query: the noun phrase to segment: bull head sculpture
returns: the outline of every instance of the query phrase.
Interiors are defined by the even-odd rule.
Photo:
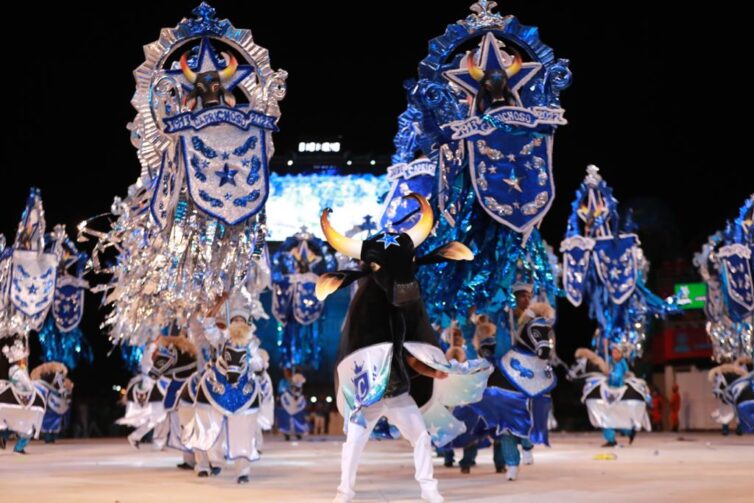
[[[184,105],[193,110],[196,106],[200,97],[203,108],[222,105],[221,98],[224,103],[230,107],[234,107],[236,103],[235,98],[231,92],[224,88],[224,83],[233,77],[238,67],[238,63],[236,59],[232,54],[224,52],[222,54],[226,64],[225,69],[218,71],[209,71],[197,73],[190,68],[188,64],[188,52],[182,55],[180,59],[180,67],[186,79],[194,86],[192,90],[184,99]]]
[[[434,221],[432,210],[426,199],[419,194],[412,193],[406,196],[419,202],[421,215],[419,221],[410,229],[400,234],[383,231],[364,241],[344,236],[331,226],[328,217],[331,211],[328,207],[322,212],[321,225],[328,243],[343,255],[362,260],[370,269],[361,271],[339,271],[322,275],[318,280],[315,293],[320,300],[324,300],[328,295],[362,277],[370,276],[384,293],[391,304],[398,307],[404,304],[421,300],[419,287],[415,275],[417,266],[439,262],[445,260],[473,260],[473,253],[463,244],[453,241],[420,258],[416,258],[416,250],[429,235],[433,227]]]
[[[480,83],[480,87],[476,99],[476,106],[479,113],[484,113],[487,109],[506,105],[515,106],[516,102],[509,88],[509,79],[519,72],[522,66],[522,58],[516,51],[510,51],[514,53],[513,61],[504,69],[491,69],[486,71],[475,64],[471,52],[467,58],[467,68],[472,78]]]

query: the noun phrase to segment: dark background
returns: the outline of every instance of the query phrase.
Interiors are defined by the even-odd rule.
[[[555,49],[556,56],[570,59],[574,82],[561,96],[569,124],[558,131],[555,149],[555,170],[558,196],[542,227],[545,238],[555,246],[562,239],[571,200],[589,162],[598,165],[625,209],[633,207],[646,254],[655,267],[666,261],[692,256],[709,234],[722,226],[754,189],[754,179],[747,154],[751,87],[749,46],[743,42],[744,12],[720,5],[720,11],[693,10],[688,3],[659,7],[643,2],[575,2],[526,0],[501,2],[500,12],[515,14],[523,24],[538,25],[542,40]],[[5,16],[2,38],[4,76],[0,78],[3,130],[0,230],[11,242],[30,185],[41,187],[49,226],[64,222],[70,234],[83,218],[108,210],[114,195],[123,195],[141,169],[125,127],[135,114],[129,102],[135,87],[131,71],[143,62],[142,46],[157,39],[161,27],[173,27],[197,5],[197,1],[131,1],[103,2],[92,5],[19,2],[13,17]],[[219,17],[229,18],[236,27],[251,28],[256,42],[270,50],[273,67],[288,70],[288,95],[281,104],[283,114],[275,143],[278,154],[293,151],[301,138],[341,136],[344,148],[362,155],[391,154],[397,116],[406,108],[402,81],[415,75],[418,62],[427,54],[427,41],[442,34],[446,25],[467,16],[470,1],[404,2],[283,2],[213,1]],[[76,370],[77,395],[106,404],[114,400],[113,383],[125,384],[128,377],[117,356],[105,357],[110,344],[97,328],[102,317],[91,294],[83,327],[95,349],[95,363]],[[559,351],[568,361],[574,347],[587,344],[593,329],[584,312],[561,303],[559,313]]]

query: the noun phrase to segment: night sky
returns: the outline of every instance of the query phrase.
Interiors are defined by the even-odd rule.
[[[597,164],[621,203],[635,210],[645,251],[653,265],[678,257],[689,258],[710,233],[723,226],[754,188],[754,177],[746,157],[750,78],[744,76],[752,62],[741,39],[741,13],[695,11],[688,8],[656,7],[638,2],[527,1],[500,1],[502,14],[514,13],[522,23],[539,26],[541,39],[572,64],[573,85],[561,94],[569,124],[558,131],[555,144],[556,200],[543,225],[544,237],[553,245],[562,240],[572,198],[588,163]],[[5,16],[1,34],[3,43],[2,113],[3,133],[0,231],[11,241],[30,185],[41,187],[49,226],[64,222],[71,234],[81,219],[107,210],[114,195],[123,195],[141,169],[125,127],[135,114],[129,102],[134,89],[132,72],[143,60],[142,46],[157,39],[161,27],[173,27],[199,3],[195,1],[100,2],[85,9],[70,1],[49,6],[34,2],[18,3],[16,18]],[[219,17],[229,19],[236,27],[251,28],[255,41],[270,50],[273,67],[288,70],[288,95],[281,103],[283,113],[275,143],[278,154],[293,150],[301,138],[341,136],[344,148],[356,154],[391,154],[397,116],[406,108],[402,81],[415,75],[418,62],[426,56],[428,40],[443,33],[446,25],[467,16],[470,2],[285,2],[213,1]],[[90,301],[84,329],[96,332],[99,315]],[[106,347],[98,337],[97,352]]]

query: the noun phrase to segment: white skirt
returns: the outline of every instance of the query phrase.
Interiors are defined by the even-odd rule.
[[[0,430],[8,430],[16,432],[20,436],[38,438],[45,412],[44,407],[33,406],[27,407],[16,404],[0,404]]]
[[[209,404],[195,403],[194,417],[186,429],[187,436],[185,444],[187,448],[208,452],[221,445],[225,460],[245,459],[249,461],[254,461],[260,458],[257,447],[257,421],[258,409],[251,408],[229,416],[224,415]]]

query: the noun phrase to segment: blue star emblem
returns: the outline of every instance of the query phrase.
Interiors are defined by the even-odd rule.
[[[222,160],[228,160],[230,156],[230,154],[228,152],[223,152],[221,155]]]
[[[499,42],[492,33],[487,33],[480,45],[479,53],[476,64],[485,71],[507,68],[513,60],[513,56],[501,49]],[[473,78],[468,70],[466,57],[462,57],[459,69],[445,71],[444,77],[461,88],[472,97],[476,97],[481,84]],[[522,64],[521,69],[514,75],[509,78],[509,88],[519,106],[523,106],[518,91],[533,78],[536,73],[542,68],[542,64],[535,62],[527,62]]]
[[[223,58],[215,49],[206,37],[201,40],[198,53],[188,57],[189,67],[195,72],[219,71],[225,68],[225,62]],[[254,67],[247,64],[243,64],[239,59],[239,64],[235,73],[231,78],[223,83],[223,86],[226,90],[231,91],[254,71]],[[188,93],[193,89],[193,85],[185,77],[180,69],[166,71],[167,74],[177,79]]]
[[[398,242],[398,235],[385,233],[381,238],[376,241],[383,243],[384,249],[388,249],[392,245],[401,246]]]
[[[215,171],[215,174],[220,178],[219,183],[220,188],[227,183],[228,183],[236,187],[236,183],[234,178],[238,171],[230,169],[227,163],[223,166],[223,169],[219,171]]]
[[[28,289],[29,293],[32,294],[36,294],[38,290],[38,289],[35,284],[31,284]]]

